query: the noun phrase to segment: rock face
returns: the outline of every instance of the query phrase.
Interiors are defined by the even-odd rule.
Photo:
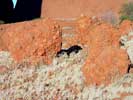
[[[109,46],[109,47],[104,48],[99,54],[97,57],[94,57],[90,56],[97,52],[93,52],[95,53],[89,55],[88,59],[87,59],[85,64],[82,69],[83,73],[86,78],[87,85],[88,84],[95,84],[100,85],[102,84],[107,85],[114,81],[115,80],[119,78],[127,72],[128,65],[129,61],[128,63],[128,57],[126,52],[125,51],[118,48]],[[97,50],[99,53],[99,49],[101,48],[94,48],[96,49],[95,51]]]
[[[103,84],[107,85],[116,79],[121,77],[121,76],[127,72],[129,62],[127,52],[126,54],[126,50],[120,48],[120,37],[123,35],[127,34],[128,31],[130,26],[130,22],[123,22],[120,26],[116,28],[109,24],[102,21],[98,18],[92,18],[84,16],[83,16],[79,18],[74,22],[73,20],[73,25],[69,24],[71,23],[64,24],[65,28],[70,28],[65,30],[63,27],[63,44],[65,44],[66,47],[69,47],[73,45],[80,45],[88,52],[88,56],[85,62],[85,64],[82,68],[83,74],[85,77],[87,85],[88,84],[96,84],[98,85]]]
[[[107,85],[116,79],[121,77],[122,75],[126,73],[128,69],[128,65],[130,62],[128,58],[128,55],[124,49],[120,48],[120,37],[127,34],[130,28],[128,27],[132,27],[132,23],[128,21],[123,22],[120,26],[116,28],[109,24],[102,21],[98,18],[93,18],[82,16],[82,17],[72,21],[66,22],[56,21],[49,19],[42,19],[25,22],[12,24],[2,25],[0,27],[0,50],[5,50],[10,51],[12,55],[18,62],[24,60],[22,59],[27,59],[33,62],[43,61],[48,64],[51,62],[54,56],[61,48],[61,43],[65,45],[68,49],[71,46],[75,45],[79,45],[85,50],[88,52],[88,56],[83,67],[82,68],[83,75],[85,76],[85,80],[87,84],[95,84],[99,85],[103,84]],[[133,38],[131,36],[131,34],[129,38]],[[130,53],[132,52],[131,50]]]
[[[41,60],[42,60],[49,65],[52,60],[53,56],[60,50],[61,46],[61,41],[62,41],[60,28],[58,24],[54,21],[49,19],[42,19],[38,20],[30,21],[18,23],[5,25],[1,25],[0,28],[1,28],[0,33],[1,37],[0,41],[2,45],[0,45],[0,48],[3,50],[8,50],[12,55],[15,60],[18,61],[18,62],[24,60],[22,59],[27,59],[33,62],[37,62]]]
[[[133,30],[133,22],[132,22],[128,20],[124,20],[120,25],[119,29],[122,35],[126,35],[127,34],[131,31]]]
[[[95,20],[90,18],[84,17],[85,18],[80,18],[77,22],[77,30],[78,38],[83,45],[87,45],[89,54],[84,66],[83,66],[82,70],[84,75],[86,79],[87,84],[98,84],[96,85],[102,84],[106,84],[106,85],[118,78],[127,72],[127,70],[129,62],[127,52],[121,49],[120,50],[119,40],[122,34],[121,33],[117,28],[115,28],[109,24],[98,21],[98,18],[96,22],[95,21]]]
[[[87,16],[91,16],[105,14],[107,12],[112,11],[116,14],[118,13],[120,9],[123,4],[129,1],[130,0],[125,1],[121,0],[111,1],[113,0],[101,0],[103,1],[99,0],[55,0],[53,3],[53,0],[43,0],[42,4],[42,8],[41,17],[59,18],[74,18],[80,16],[82,14],[86,15]]]

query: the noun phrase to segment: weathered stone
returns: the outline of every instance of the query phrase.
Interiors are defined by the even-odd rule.
[[[6,66],[2,65],[0,65],[0,74],[3,74],[7,72],[8,70],[8,68]]]
[[[126,35],[127,34],[131,31],[133,26],[133,22],[132,22],[128,20],[124,20],[120,25],[119,29],[122,35]]]
[[[128,64],[129,63],[127,53],[123,50],[115,47],[109,46],[111,47],[107,47],[103,49],[97,57],[94,57],[90,59],[90,56],[88,56],[88,58],[85,64],[82,69],[84,75],[86,79],[86,82],[89,84],[96,84],[98,85],[103,84],[107,85],[116,79],[120,78],[123,75],[127,72],[127,68]],[[98,51],[100,49],[98,48],[94,48]]]
[[[48,19],[41,19],[37,20],[18,23],[11,24],[5,25],[0,26],[3,30],[0,30],[1,37],[1,41],[3,45],[4,46],[0,46],[0,48],[7,50],[11,53],[14,59],[19,62],[20,61],[24,60],[22,59],[27,59],[33,62],[35,61],[36,62],[40,61],[40,59],[44,61],[44,62],[48,64],[51,63],[53,56],[60,50],[61,46],[62,39],[61,36],[61,31],[59,26],[54,20]]]
[[[94,16],[94,15],[98,16],[104,14],[106,12],[112,11],[116,14],[118,15],[118,11],[119,12],[121,7],[124,3],[129,2],[129,0],[125,1],[121,0],[114,1],[110,0],[102,0],[102,2],[98,0],[57,0],[53,2],[53,0],[42,0],[42,4],[41,17],[59,18],[74,18],[81,15],[82,14],[86,15],[87,16]]]
[[[120,77],[127,72],[129,62],[127,53],[124,50],[120,49],[120,37],[125,34],[127,34],[123,31],[125,31],[129,28],[124,26],[126,24],[120,25],[119,29],[118,27],[115,27],[107,23],[103,22],[98,18],[94,17],[95,18],[85,17],[87,16],[82,16],[76,20],[73,26],[74,26],[73,29],[75,30],[69,30],[69,31],[63,38],[63,43],[69,47],[73,45],[77,45],[78,44],[82,45],[82,47],[88,51],[88,57],[82,69],[84,75],[88,84],[108,84],[112,82],[115,79]],[[71,37],[68,35],[72,35],[70,34],[73,33],[73,36]],[[120,29],[124,27],[127,29]],[[67,24],[67,27],[69,27],[69,24]],[[129,23],[128,21],[128,25],[130,25]],[[94,66],[96,67],[91,67]],[[112,75],[111,77],[109,76]],[[92,79],[89,78],[91,77]]]
[[[88,47],[88,52],[89,54],[84,66],[83,66],[82,70],[88,84],[98,84],[98,85],[102,84],[106,84],[106,85],[110,83],[115,79],[120,77],[127,72],[127,70],[129,62],[127,53],[124,50],[120,49],[119,40],[122,34],[121,33],[117,28],[115,28],[109,24],[101,22],[98,23],[98,21],[93,23],[94,22],[89,20],[91,19],[86,18],[83,20],[84,19],[79,19],[79,24],[77,28],[78,32],[78,38],[83,45],[87,45]]]

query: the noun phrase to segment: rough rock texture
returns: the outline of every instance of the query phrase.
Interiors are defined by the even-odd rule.
[[[81,45],[86,51],[87,49],[88,54],[87,61],[86,59],[85,64],[82,69],[83,73],[86,78],[86,82],[89,84],[108,84],[116,79],[120,77],[127,72],[127,70],[129,62],[127,52],[121,49],[120,48],[120,37],[128,32],[130,25],[131,22],[129,21],[124,21],[119,27],[115,27],[108,23],[103,22],[103,21],[98,18],[94,17],[90,17],[83,16],[81,17],[74,21],[75,20],[71,21],[74,22],[70,24],[70,21],[65,21],[63,25],[63,23],[61,23],[63,35],[63,48],[67,48],[73,45]],[[110,76],[111,74],[111,78]],[[91,80],[90,78],[91,76]]]
[[[78,37],[78,38],[83,45],[87,45],[88,47],[88,52],[89,54],[84,66],[82,68],[84,76],[86,77],[86,80],[87,84],[108,84],[114,80],[127,72],[128,64],[129,64],[128,57],[128,56],[124,50],[120,49],[119,42],[120,36],[122,35],[118,29],[116,28],[115,28],[109,24],[101,22],[96,21],[96,24],[94,20],[95,19],[90,19],[86,17],[79,19],[77,29],[78,30],[77,34],[79,34]]]
[[[87,16],[101,15],[106,13],[107,12],[113,11],[117,16],[122,5],[123,4],[129,1],[129,0],[114,0],[116,1],[108,0],[101,0],[103,1],[99,0],[55,0],[53,3],[53,0],[43,0],[42,7],[42,11],[41,15],[42,17],[59,18],[74,18],[80,16],[82,14],[83,14]],[[130,0],[131,1],[133,0]]]
[[[97,57],[92,57],[91,59],[91,53],[82,69],[84,75],[86,78],[87,85],[88,84],[95,84],[100,85],[98,84],[103,84],[107,85],[113,81],[114,81],[123,75],[127,72],[127,70],[128,66],[127,68],[129,61],[128,63],[128,58],[126,53],[125,51],[115,47],[110,47],[112,46],[108,47],[107,47],[102,50]],[[94,48],[97,49],[98,52],[100,48]]]
[[[120,49],[120,42],[119,42],[121,35],[128,34],[125,31],[131,26],[131,22],[124,22],[120,25],[121,26],[116,28],[109,24],[101,21],[99,18],[93,17],[92,18],[83,16],[82,17],[75,20],[70,21],[65,21],[65,23],[58,21],[57,23],[52,20],[37,20],[29,22],[17,23],[14,25],[7,25],[1,26],[1,31],[0,29],[2,36],[0,42],[0,44],[6,44],[3,46],[1,46],[1,50],[2,49],[10,51],[13,56],[17,61],[21,60],[25,58],[31,59],[32,61],[36,61],[41,59],[45,61],[46,63],[50,63],[52,59],[56,52],[60,50],[62,41],[63,46],[68,48],[73,45],[80,45],[88,52],[88,56],[83,67],[82,68],[83,73],[85,77],[87,84],[108,84],[116,79],[120,77],[127,72],[127,70],[129,62],[127,53],[122,49]],[[58,24],[60,25],[62,29],[62,37],[61,39],[60,28]],[[17,28],[12,31],[12,29],[16,27],[17,24]],[[22,24],[24,25],[22,28]],[[123,31],[123,27],[125,28]]]
[[[133,30],[133,22],[132,22],[128,20],[124,20],[120,25],[119,27],[119,31],[120,31],[122,35],[126,35],[127,34],[131,31]]]
[[[93,27],[98,24],[99,24],[99,20],[98,22],[99,19],[94,17],[94,18],[83,16],[80,17],[76,19],[70,20],[65,20],[59,21],[58,19],[58,23],[61,25],[62,29],[62,39],[63,37],[62,46],[64,48],[68,48],[74,45],[78,45],[76,44],[80,45],[85,46],[83,45],[87,44],[88,39],[87,36],[88,36],[87,34],[89,29],[87,29]]]
[[[78,35],[74,33],[76,33],[75,27],[76,29],[76,21],[74,20],[57,20],[58,24],[61,26],[62,30],[62,48],[68,48],[76,44],[79,44],[77,43],[78,39],[76,38],[77,36]]]
[[[89,84],[95,83],[98,84],[108,84],[117,78],[121,77],[121,76],[127,72],[129,62],[127,53],[124,50],[120,49],[120,37],[123,35],[127,34],[129,31],[131,26],[131,22],[129,21],[125,21],[119,26],[115,27],[108,23],[103,22],[103,21],[98,18],[94,17],[90,17],[83,16],[77,19],[78,20],[68,21],[60,22],[62,28],[63,42],[63,48],[68,48],[73,45],[81,45],[84,49],[88,51],[88,56],[86,62],[85,60],[85,64],[82,69],[85,77],[86,77],[86,82]],[[95,80],[90,80],[90,78],[91,77]],[[110,73],[113,76],[111,77],[110,78]],[[102,71],[106,72],[104,73],[100,72]],[[99,75],[100,75],[100,77],[96,77]]]
[[[24,60],[22,59],[26,59],[32,61],[32,63],[37,62],[41,60],[48,64],[52,61],[53,56],[60,50],[61,46],[61,41],[62,41],[60,28],[58,24],[54,21],[49,19],[40,19],[38,20],[30,21],[18,23],[11,24],[5,25],[1,25],[0,28],[1,29],[0,32],[1,37],[0,42],[0,48],[3,50],[7,50],[12,53],[11,54],[18,62]]]

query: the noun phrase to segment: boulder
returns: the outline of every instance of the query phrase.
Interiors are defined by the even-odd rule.
[[[82,67],[83,75],[84,75],[86,80],[85,82],[88,84],[93,84],[100,85],[102,84],[107,85],[113,82],[121,77],[127,72],[129,62],[128,59],[127,53],[123,50],[119,48],[111,46],[104,48],[97,57],[90,58],[92,57],[88,56],[88,58],[85,63],[86,64]],[[95,48],[96,50],[94,51],[99,51],[100,48]]]
[[[125,50],[120,49],[120,45],[119,42],[121,35],[123,35],[119,30],[119,29],[112,26],[112,25],[99,21],[101,20],[93,21],[95,19],[89,19],[86,17],[79,19],[77,27],[77,30],[78,38],[83,45],[87,45],[88,49],[88,56],[85,62],[85,64],[82,68],[83,74],[85,77],[87,84],[95,84],[99,85],[103,84],[107,85],[113,81],[117,78],[119,78],[124,74],[127,72],[129,62],[128,57],[128,56]]]
[[[61,44],[62,40],[60,27],[56,22],[56,21],[49,19],[37,19],[39,20],[27,21],[18,23],[3,25],[0,26],[1,30],[0,31],[1,38],[0,41],[2,45],[0,45],[0,49],[9,51],[14,59],[18,62],[22,61],[22,60],[26,59],[33,63],[34,62],[38,62],[41,60],[45,62],[46,64],[50,64],[52,60],[52,59],[61,48]]]

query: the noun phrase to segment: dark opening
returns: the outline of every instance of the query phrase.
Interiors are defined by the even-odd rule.
[[[132,67],[133,69],[133,64],[129,64],[127,72],[128,74],[130,71]]]
[[[37,18],[40,18],[41,14],[41,10],[42,0],[17,0],[17,3],[15,9],[13,9],[13,5],[12,0],[0,0],[0,20],[3,20],[8,23],[9,22],[16,22],[30,20]]]
[[[77,53],[81,50],[83,49],[81,47],[77,45],[74,45],[69,48],[67,49],[62,49],[58,52],[56,56],[59,57],[65,53],[66,53],[69,57],[72,52]]]

